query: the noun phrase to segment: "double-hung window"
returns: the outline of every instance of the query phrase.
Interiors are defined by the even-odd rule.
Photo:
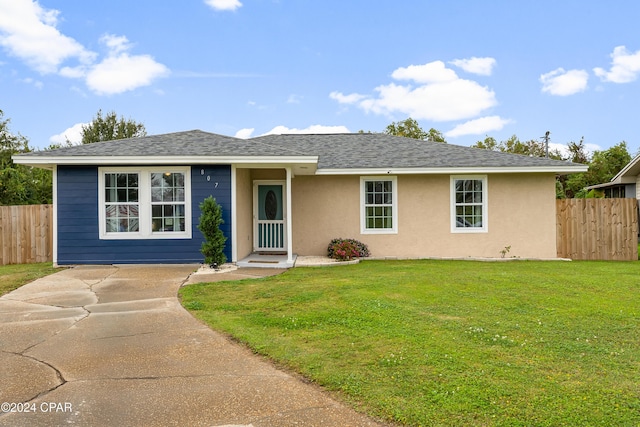
[[[188,167],[171,167],[166,169],[148,168],[99,168],[99,226],[101,239],[124,239],[191,238],[190,179],[190,171]]]
[[[151,203],[152,225],[152,232],[156,233],[161,232],[184,232],[186,223],[185,188],[185,173],[166,172],[162,173],[156,172],[151,172]]]
[[[361,232],[364,234],[380,234],[397,233],[397,181],[396,177],[361,177]]]
[[[118,232],[131,233],[139,231],[139,175],[136,173],[104,173],[104,198],[105,228],[107,233],[116,233]]]
[[[487,176],[453,176],[451,179],[451,228],[452,232],[487,232]]]

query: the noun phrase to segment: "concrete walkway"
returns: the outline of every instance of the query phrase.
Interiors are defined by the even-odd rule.
[[[380,425],[334,400],[324,391],[276,368],[271,364],[200,323],[181,307],[176,296],[178,289],[198,266],[86,266],[65,270],[38,280],[0,298],[0,426],[40,426],[63,425],[99,426],[371,426]],[[218,274],[215,280],[260,274],[276,274],[273,270],[267,272],[235,270],[237,272]]]

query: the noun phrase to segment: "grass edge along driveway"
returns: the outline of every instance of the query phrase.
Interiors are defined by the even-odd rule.
[[[376,417],[407,425],[450,426],[519,426],[602,425],[633,426],[640,425],[640,262],[536,262],[520,261],[505,263],[421,260],[417,261],[366,261],[356,265],[324,268],[294,268],[279,276],[261,279],[191,285],[179,290],[183,305],[212,328],[228,333],[261,354],[296,371],[334,392],[358,409]]]
[[[60,271],[60,269],[54,268],[51,262],[46,263],[18,264],[0,266],[0,296],[8,293],[30,282],[53,273]]]

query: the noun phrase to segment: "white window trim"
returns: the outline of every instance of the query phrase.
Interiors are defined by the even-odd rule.
[[[98,204],[99,238],[103,240],[118,239],[136,240],[157,239],[192,239],[191,196],[191,178],[190,167],[146,167],[142,168],[114,167],[98,167]],[[185,178],[185,231],[173,232],[152,232],[151,217],[151,174],[159,172],[183,173]],[[124,173],[139,173],[139,232],[106,232],[105,203],[105,173]]]
[[[360,218],[361,234],[398,234],[398,198],[397,177],[385,175],[383,176],[360,176],[360,209],[361,213]],[[368,229],[366,226],[366,211],[365,207],[366,191],[366,187],[365,183],[368,181],[392,181],[392,204],[393,226],[392,228],[384,229]]]
[[[450,206],[451,228],[451,233],[488,233],[488,180],[487,175],[452,175],[450,178]],[[482,227],[456,227],[456,214],[455,191],[455,180],[482,180],[482,213],[483,211]]]

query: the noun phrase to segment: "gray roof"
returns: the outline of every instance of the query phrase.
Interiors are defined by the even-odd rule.
[[[197,130],[188,131],[108,141],[65,147],[53,150],[47,150],[28,153],[27,156],[84,157],[151,157],[166,156],[171,157],[208,156],[263,156],[286,155],[302,155],[286,148],[276,149],[265,144],[257,144],[251,141]]]
[[[20,163],[43,163],[48,159],[52,165],[66,163],[65,159],[73,158],[76,165],[84,156],[89,164],[91,159],[113,160],[112,164],[118,164],[118,158],[143,158],[147,160],[157,157],[169,157],[178,162],[183,158],[205,158],[212,162],[221,157],[246,158],[267,157],[318,157],[318,170],[327,169],[347,170],[352,169],[402,169],[517,168],[540,168],[555,169],[559,172],[576,171],[584,166],[562,161],[492,151],[449,144],[423,141],[377,133],[331,134],[293,134],[260,136],[247,140],[195,130],[189,131],[102,142],[23,154],[13,157]]]
[[[358,133],[354,134],[302,134],[270,135],[254,138],[252,140],[284,148],[288,147],[319,156],[318,169],[328,169],[371,168],[375,169],[392,168],[405,168],[409,169],[428,168],[502,167],[568,166],[568,162],[536,157],[532,157],[436,142],[425,141],[376,133]]]

